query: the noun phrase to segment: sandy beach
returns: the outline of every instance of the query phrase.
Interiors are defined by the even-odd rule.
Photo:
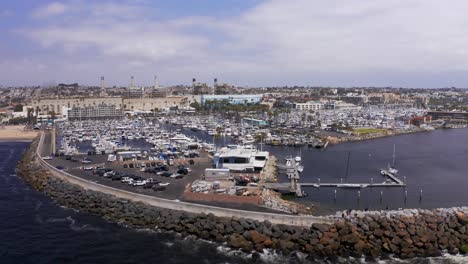
[[[0,126],[0,141],[22,141],[24,140],[29,141],[33,139],[37,136],[38,132],[39,131],[24,130],[24,126],[20,125],[13,125],[11,126]]]

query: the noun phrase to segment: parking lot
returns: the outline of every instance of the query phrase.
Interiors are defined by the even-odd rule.
[[[196,162],[192,165],[188,165],[188,160],[184,161],[180,161],[177,163],[185,163],[184,168],[189,168],[190,172],[186,174],[180,173],[180,178],[175,178],[162,175],[177,174],[181,167],[177,165],[170,166],[158,166],[158,162],[162,165],[162,162],[150,161],[142,161],[140,160],[132,162],[134,168],[130,168],[128,161],[125,163],[127,168],[124,168],[124,163],[120,162],[107,162],[107,155],[74,155],[69,157],[65,156],[53,157],[53,159],[47,161],[52,165],[67,172],[85,179],[105,185],[130,191],[169,199],[181,199],[183,193],[187,185],[200,178],[205,168],[211,166],[211,162]],[[166,188],[153,187],[160,190],[156,191],[152,188],[148,188],[150,184],[139,186],[135,186],[122,182],[122,178],[109,176],[113,171],[121,176],[137,178],[139,177],[143,180],[153,179],[152,180],[154,186],[163,186]],[[152,172],[145,172],[141,170],[149,170]],[[145,167],[141,167],[142,163],[145,163]],[[83,163],[84,160],[89,162]],[[108,174],[104,174],[107,170]]]

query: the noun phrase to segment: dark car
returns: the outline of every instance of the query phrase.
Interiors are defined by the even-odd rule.
[[[73,158],[71,156],[67,155],[65,157],[66,160],[70,160]]]
[[[64,168],[63,166],[56,166],[56,169],[61,170],[65,169]]]
[[[162,191],[166,190],[166,187],[164,186],[156,185],[152,187],[152,190],[158,192],[158,191]]]
[[[165,171],[166,172],[162,172],[160,175],[164,177],[168,177],[172,176],[172,173]]]
[[[74,162],[78,162],[79,160],[73,158],[69,161]]]
[[[118,181],[122,179],[122,176],[120,175],[115,175],[111,177],[111,180],[114,181]]]
[[[188,174],[188,170],[185,168],[181,168],[183,169],[180,169],[176,172],[179,174],[187,175]]]
[[[161,182],[157,181],[152,181],[154,182],[148,182],[144,185],[143,186],[144,189],[150,189],[159,184]]]

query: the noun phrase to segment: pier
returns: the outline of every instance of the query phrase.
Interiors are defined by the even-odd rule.
[[[312,187],[316,188],[327,187],[343,188],[352,189],[371,188],[376,187],[406,187],[406,183],[397,177],[389,171],[385,169],[381,170],[381,175],[387,178],[385,182],[379,183],[374,183],[372,179],[370,183],[343,183],[342,179],[340,183],[321,183],[319,178],[317,182],[312,183],[308,182],[303,183],[299,182],[300,177],[300,173],[298,169],[298,165],[293,162],[289,165],[279,165],[277,166],[279,170],[284,170],[290,182],[278,183],[265,183],[264,186],[265,188],[283,192],[295,193],[297,197],[302,197],[304,194],[302,190],[303,187]]]

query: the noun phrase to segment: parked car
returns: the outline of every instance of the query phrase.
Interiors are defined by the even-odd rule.
[[[61,170],[65,169],[64,168],[63,166],[56,166],[56,169]]]
[[[158,185],[156,185],[152,187],[152,190],[157,191],[155,192],[162,191],[166,190],[166,187],[164,186]]]
[[[157,181],[153,181],[151,182],[146,182],[143,186],[144,189],[149,189],[156,185],[157,185],[161,182]]]
[[[133,181],[132,185],[135,186],[143,186],[148,182],[145,180],[135,180],[137,181]]]
[[[177,172],[177,174],[181,174],[186,175],[190,172],[185,168],[181,168],[183,169],[179,169]]]
[[[165,171],[158,174],[163,177],[168,177],[172,176],[172,173]]]
[[[122,176],[120,175],[115,175],[111,177],[112,182],[113,181],[116,181],[121,180]]]
[[[42,160],[51,160],[54,158],[50,156],[46,156],[42,158],[44,159]]]
[[[159,186],[167,186],[171,184],[168,182],[164,182],[166,183],[159,183]]]

